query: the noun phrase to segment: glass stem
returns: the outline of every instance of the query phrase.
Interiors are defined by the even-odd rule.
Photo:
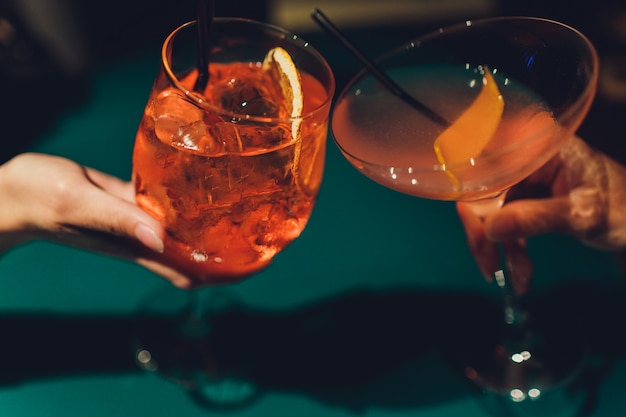
[[[526,320],[526,315],[523,308],[520,305],[520,300],[518,295],[510,281],[511,279],[512,271],[515,267],[507,255],[506,245],[499,243],[499,248],[502,268],[494,273],[494,280],[502,292],[503,298],[504,321],[509,326],[515,328],[522,328]]]
[[[497,285],[503,290],[504,296],[503,294],[504,317],[505,323],[512,326],[520,325],[524,319],[524,315],[519,306],[518,297],[511,288],[511,286],[507,284],[504,270],[499,270],[494,273]]]
[[[499,243],[498,247],[500,262],[500,269],[494,272],[494,280],[502,292],[504,315],[504,321],[510,329],[516,328],[521,330],[526,320],[526,315],[520,304],[519,296],[510,282],[516,271],[516,265],[512,262],[513,256],[509,256],[509,250],[506,243]],[[506,195],[505,191],[490,197],[465,203],[470,205],[469,206],[473,213],[483,220],[489,215],[500,209],[504,204]]]

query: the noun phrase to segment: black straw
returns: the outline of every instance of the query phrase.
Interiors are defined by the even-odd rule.
[[[367,57],[350,41],[339,30],[320,9],[315,9],[312,13],[311,17],[324,29],[335,38],[347,49],[351,52],[358,61],[385,87],[391,92],[422,113],[434,122],[443,126],[447,126],[450,124],[444,118],[406,92],[372,61]]]
[[[194,86],[194,90],[198,92],[204,92],[205,89],[209,80],[209,64],[211,48],[210,39],[211,27],[214,15],[214,2],[211,0],[197,0],[197,21],[198,43],[198,77]]]

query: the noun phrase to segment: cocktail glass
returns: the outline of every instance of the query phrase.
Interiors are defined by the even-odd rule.
[[[520,17],[502,17],[467,22],[440,30],[407,43],[376,61],[388,76],[433,114],[424,112],[393,94],[365,69],[356,75],[339,96],[332,117],[332,132],[336,143],[349,162],[367,177],[389,188],[418,197],[443,200],[464,201],[481,217],[504,205],[507,190],[527,177],[555,156],[581,123],[594,97],[598,73],[598,60],[593,45],[579,31],[560,23],[544,19]],[[503,394],[516,401],[538,398],[541,394],[571,378],[580,368],[582,357],[580,346],[567,346],[562,351],[532,327],[532,320],[520,307],[518,296],[510,289],[506,265],[515,267],[504,253],[503,268],[493,272],[498,284],[503,290],[504,310],[503,333],[493,348],[470,359],[465,370],[467,375],[489,390]],[[504,104],[501,112],[484,98],[479,98],[486,85],[495,83]],[[449,136],[445,145],[447,155],[453,155],[451,164],[434,150],[443,133]],[[492,123],[494,128],[487,138],[477,136],[473,129],[480,130]]]
[[[310,216],[322,181],[330,104],[334,93],[334,77],[324,58],[306,41],[277,27],[245,19],[216,18],[211,23],[208,83],[198,89],[198,33],[195,22],[186,23],[173,31],[164,42],[161,53],[161,64],[138,129],[133,156],[133,176],[138,204],[163,224],[166,230],[164,257],[180,269],[197,278],[199,284],[213,285],[233,283],[267,267],[275,255],[300,235]],[[197,300],[196,293],[183,293],[172,288],[170,293],[153,296],[142,305],[140,316],[149,318],[161,314],[175,318],[176,326],[151,333],[142,321],[136,358],[143,368],[160,372],[188,385],[198,385],[195,370],[209,379],[213,377],[206,368],[207,358],[184,358],[187,368],[176,362],[174,351],[188,351],[181,346],[189,341],[206,347],[210,334],[207,316],[217,304]],[[167,348],[152,337],[171,344]],[[208,348],[195,355],[208,355]]]

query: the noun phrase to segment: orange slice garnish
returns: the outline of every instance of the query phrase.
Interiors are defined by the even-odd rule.
[[[291,117],[291,133],[295,146],[292,172],[297,186],[305,195],[312,196],[316,194],[320,183],[324,160],[323,146],[325,138],[314,134],[308,134],[303,137],[301,130],[302,118],[304,106],[303,87],[301,76],[293,60],[287,51],[279,47],[270,50],[266,55],[262,67],[279,86],[284,99],[288,117]]]
[[[442,165],[446,173],[453,182],[457,189],[460,184],[458,178],[450,171],[448,167],[465,162],[469,163],[481,153],[494,134],[500,123],[504,108],[504,101],[495,81],[485,66],[483,74],[481,91],[472,103],[434,142],[434,150],[438,160]]]
[[[300,75],[293,60],[287,51],[280,47],[275,47],[266,54],[262,67],[279,86],[284,98],[289,118],[293,118],[291,131],[293,140],[299,140],[301,119],[303,112],[304,105],[302,83]]]

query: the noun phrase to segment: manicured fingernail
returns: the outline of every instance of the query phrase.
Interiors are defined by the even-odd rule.
[[[156,234],[153,229],[144,224],[138,224],[135,229],[135,235],[138,240],[144,245],[154,251],[158,253],[164,253],[164,246],[163,242]]]

